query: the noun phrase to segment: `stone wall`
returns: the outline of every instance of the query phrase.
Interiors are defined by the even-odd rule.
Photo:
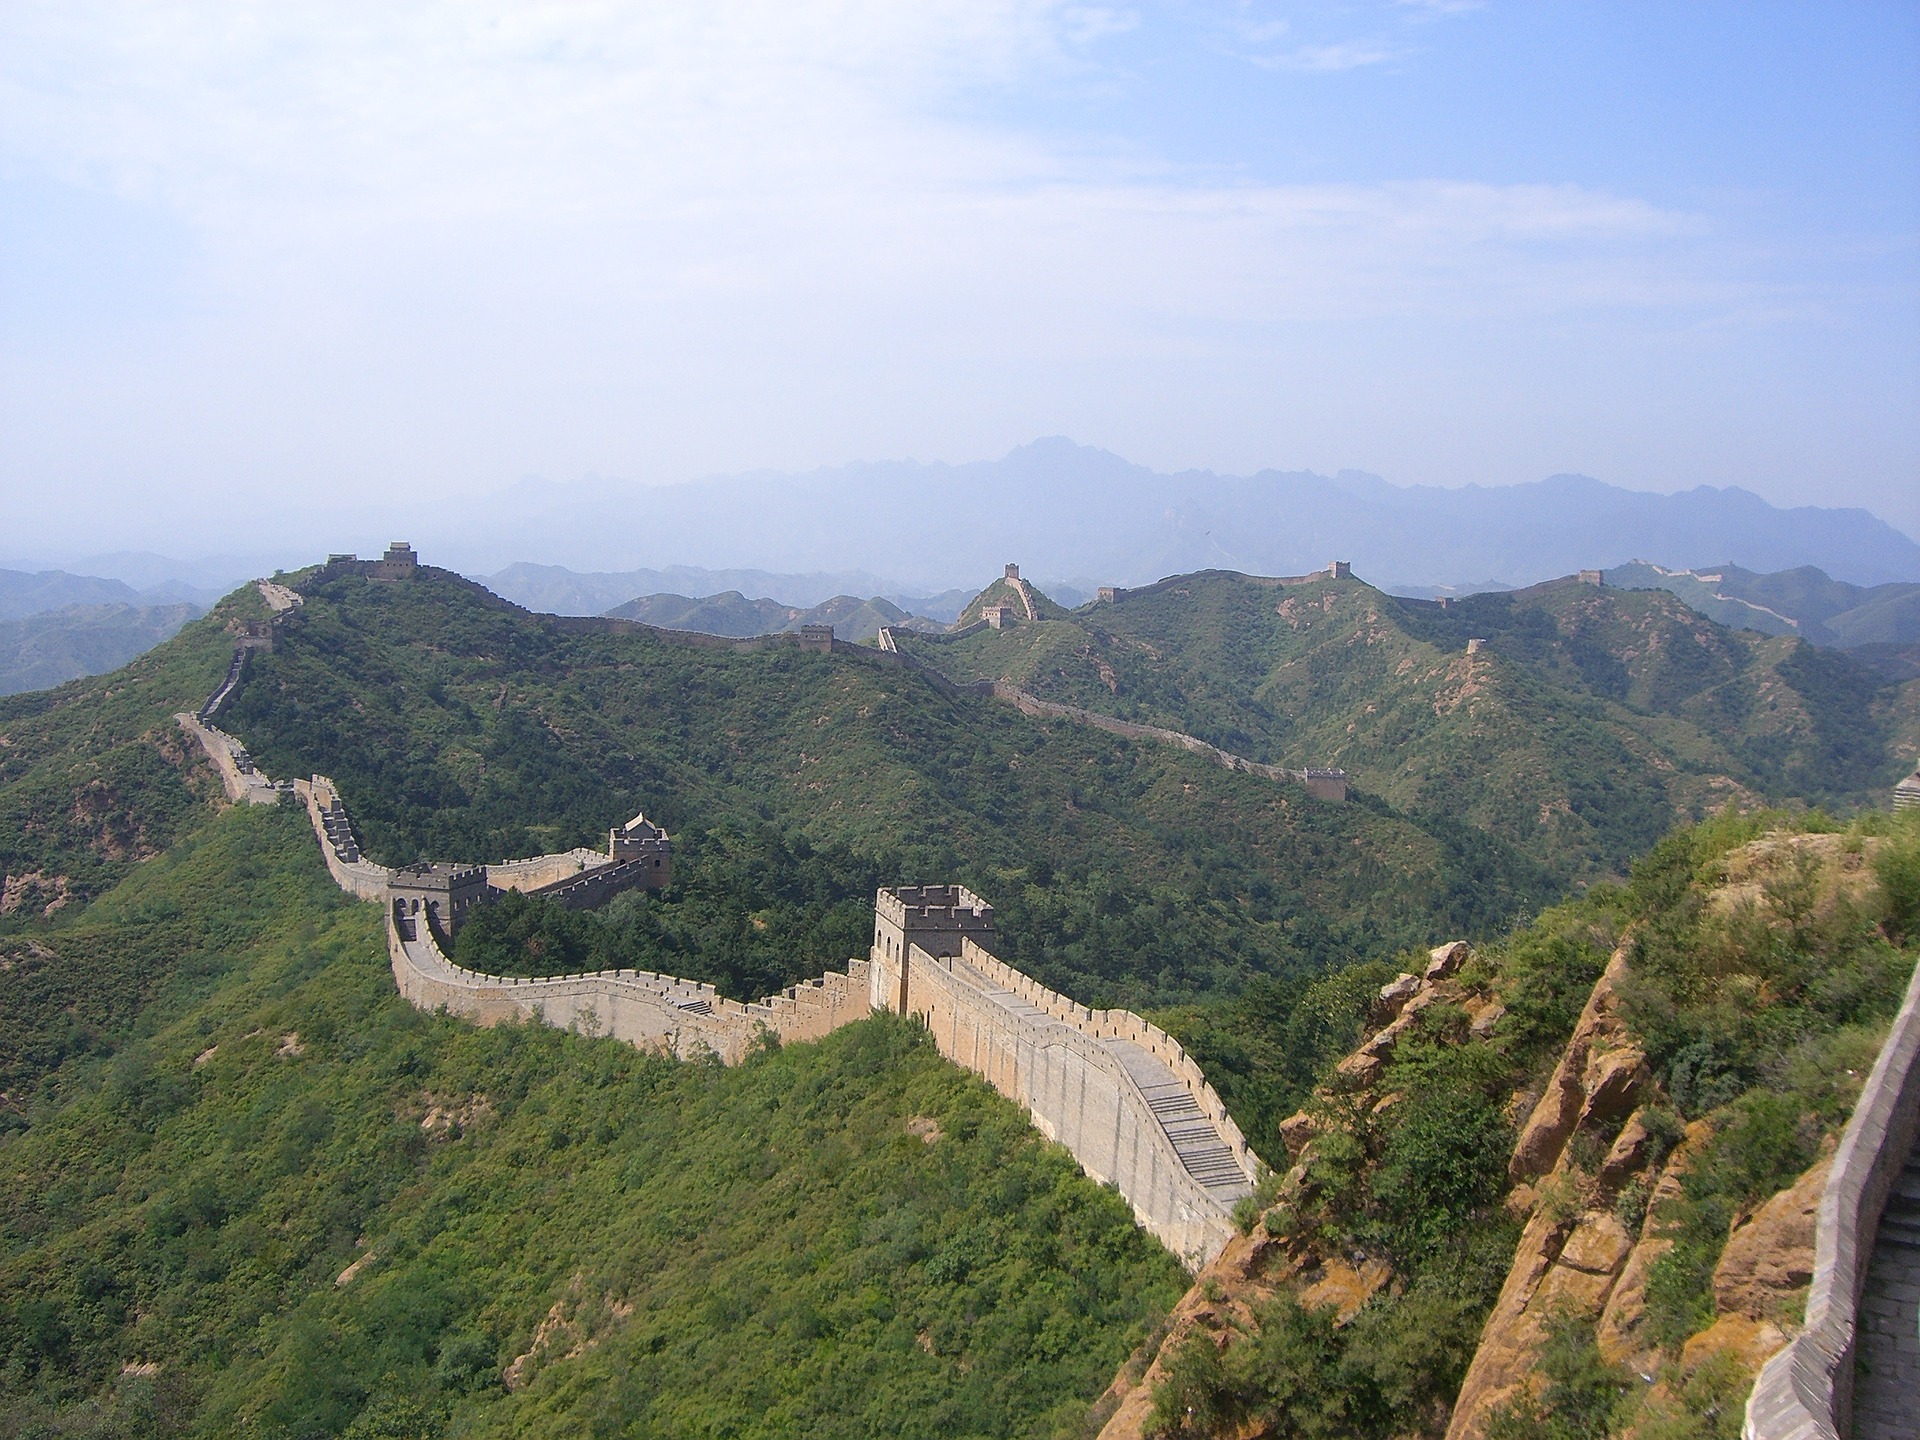
[[[1154,1108],[1165,1099],[1147,1090],[1157,1074],[1127,1066],[1125,1047],[1104,1043],[1123,1028],[1145,1034],[1145,1022],[1124,1012],[1105,1038],[1099,1031],[1108,1012],[1091,1012],[1064,1000],[1004,965],[968,939],[960,957],[935,957],[916,946],[909,951],[908,1011],[924,1022],[942,1055],[977,1074],[1027,1111],[1040,1131],[1069,1150],[1090,1178],[1117,1186],[1141,1224],[1192,1270],[1205,1265],[1234,1235],[1233,1205],[1252,1190],[1252,1160],[1236,1127],[1232,1132],[1248,1168],[1227,1184],[1205,1185],[1191,1172]],[[1043,1008],[1025,997],[1044,996],[1053,1008]]]
[[[989,978],[1051,1016],[1074,1026],[1095,1039],[1121,1039],[1133,1042],[1167,1065],[1178,1080],[1187,1088],[1202,1111],[1234,1151],[1237,1162],[1250,1183],[1264,1167],[1199,1066],[1176,1039],[1132,1011],[1091,1009],[1049,989],[967,940],[963,945],[963,958]]]
[[[316,774],[310,781],[295,780],[291,789],[305,804],[329,872],[340,888],[358,899],[385,903],[393,871],[388,868],[360,858],[357,848],[342,850],[335,833],[345,825],[345,810],[330,779]]]
[[[174,716],[176,723],[198,742],[217,772],[228,799],[236,803],[277,804],[283,791],[270,778],[255,768],[243,745],[235,738],[202,721],[199,717],[181,711]]]
[[[1920,1131],[1920,970],[1915,971],[1902,1005],[1841,1140],[1819,1205],[1813,1279],[1807,1296],[1804,1331],[1767,1363],[1748,1399],[1743,1434],[1746,1440],[1839,1440],[1853,1433],[1852,1410],[1856,1346],[1862,1296],[1882,1212]]]
[[[747,1005],[719,996],[712,986],[645,971],[621,970],[529,979],[488,975],[460,968],[445,955],[427,927],[417,927],[413,936],[403,936],[389,908],[387,927],[390,958],[398,992],[420,1009],[450,1013],[482,1026],[508,1022],[546,1023],[692,1059],[711,1054],[731,1065],[742,1062],[766,1033],[784,1042],[815,1040],[869,1014],[867,962],[853,960],[847,969]]]
[[[464,970],[447,956],[429,924],[401,924],[389,888],[394,872],[363,859],[336,788],[319,775],[290,787],[303,799],[332,878],[350,895],[383,903],[392,971],[399,993],[415,1006],[490,1026],[505,1021],[551,1024],[689,1058],[710,1055],[739,1064],[770,1036],[783,1041],[813,1041],[893,1003],[925,1021],[943,1055],[973,1070],[1026,1109],[1041,1132],[1067,1147],[1090,1176],[1120,1188],[1141,1223],[1193,1269],[1213,1258],[1233,1235],[1232,1209],[1251,1189],[1261,1165],[1199,1069],[1170,1036],[1128,1011],[1089,1011],[1005,965],[975,940],[991,937],[991,908],[960,887],[910,887],[879,895],[876,907],[876,960],[887,925],[925,937],[942,955],[913,944],[884,967],[866,959],[754,1003],[720,997],[712,986],[633,969],[526,979]],[[583,850],[489,866],[486,883],[541,890],[573,903],[592,904],[630,883],[622,872],[652,869],[652,857],[618,861]],[[238,742],[183,714],[179,722],[199,738],[230,787],[279,789],[250,767]],[[848,646],[882,663],[913,663],[905,657]],[[879,983],[884,969],[899,974],[898,989]],[[952,916],[933,915],[943,898]]]
[[[1032,717],[1068,719],[1124,737],[1150,740],[1177,745],[1222,767],[1279,781],[1297,781],[1318,798],[1344,803],[1346,796],[1345,771],[1319,768],[1298,770],[1256,762],[1226,751],[1183,732],[1123,720],[1062,703],[1043,700],[1005,681],[994,681],[990,693]]]
[[[488,884],[495,889],[529,892],[567,881],[590,869],[611,863],[608,855],[581,846],[569,851],[486,865]]]
[[[643,857],[617,861],[610,861],[547,885],[534,892],[557,901],[571,909],[596,909],[623,891],[639,888],[656,888],[663,862],[660,857]]]
[[[1327,569],[1303,575],[1278,577],[1257,576],[1229,570],[1210,569],[1167,577],[1148,585],[1136,587],[1103,586],[1097,588],[1097,603],[1110,604],[1126,599],[1158,593],[1192,580],[1226,577],[1266,588],[1281,588],[1351,577],[1351,568],[1348,562],[1334,561]]]

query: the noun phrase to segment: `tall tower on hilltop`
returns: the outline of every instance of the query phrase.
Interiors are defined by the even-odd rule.
[[[994,933],[993,907],[961,885],[883,887],[877,893],[874,942],[870,954],[871,1008],[908,1014],[909,954],[914,947],[931,957],[958,957],[966,937],[986,946]]]

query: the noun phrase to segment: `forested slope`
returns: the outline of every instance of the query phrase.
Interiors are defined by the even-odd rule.
[[[1447,606],[1398,600],[1350,578],[1273,589],[1229,572],[1204,572],[1058,618],[941,644],[905,635],[900,648],[957,679],[1002,678],[1040,696],[1186,732],[1252,759],[1292,766],[1341,765],[1357,786],[1411,815],[1452,815],[1520,849],[1566,882],[1616,875],[1672,825],[1727,802],[1877,803],[1910,760],[1900,723],[1912,700],[1853,659],[1796,641],[1726,630],[1667,594],[1567,585],[1468,597]]]
[[[274,653],[260,657],[224,721],[274,775],[330,774],[338,783],[372,856],[392,864],[425,857],[494,860],[603,841],[607,825],[643,809],[680,838],[685,896],[700,889],[703,864],[734,874],[701,927],[712,943],[679,951],[670,967],[750,996],[863,952],[876,881],[961,881],[997,904],[1008,961],[1091,1005],[1228,994],[1256,975],[1318,970],[1356,954],[1423,941],[1437,928],[1494,929],[1549,893],[1545,873],[1501,844],[1444,819],[1416,824],[1378,805],[1326,805],[1294,787],[1224,771],[1179,751],[1025,717],[988,699],[951,695],[923,675],[875,656],[805,654],[789,648],[735,654],[532,616],[456,579],[430,571],[400,586],[348,578],[308,586],[305,608],[282,624]],[[776,943],[795,924],[836,947],[823,955]]]
[[[1176,1263],[1135,1228],[1124,1203],[1090,1183],[1009,1104],[946,1063],[909,1027],[881,1018],[733,1069],[678,1063],[543,1028],[480,1029],[415,1012],[393,993],[376,907],[346,902],[329,882],[304,816],[289,805],[212,816],[80,913],[0,933],[9,1133],[0,1148],[0,1433],[89,1436],[573,1436],[612,1424],[615,1433],[856,1436],[1070,1434],[1108,1372],[1183,1284]],[[93,989],[128,983],[128,972],[98,966],[123,948],[159,970],[139,1002],[92,1016],[89,1046],[63,1050],[68,997],[44,977],[80,971]]]

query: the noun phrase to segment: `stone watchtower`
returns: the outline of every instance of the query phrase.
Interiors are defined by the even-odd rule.
[[[612,829],[609,838],[609,859],[614,862],[640,862],[645,876],[636,883],[646,889],[665,889],[671,882],[671,841],[664,829],[646,818],[642,812],[623,825]]]
[[[422,939],[428,930],[449,941],[458,930],[472,907],[488,898],[488,880],[485,866],[422,862],[395,869],[388,882],[388,896],[396,927],[404,940]]]
[[[1920,809],[1920,769],[1916,769],[1915,773],[1895,785],[1893,793],[1893,808],[1897,811]]]
[[[883,887],[877,892],[874,941],[871,952],[871,1008],[907,1014],[911,950],[917,947],[929,957],[959,956],[963,938],[970,938],[987,947],[994,932],[993,907],[961,885]]]
[[[369,577],[378,580],[402,580],[410,578],[418,571],[418,555],[406,541],[393,541],[381,559],[372,563]]]

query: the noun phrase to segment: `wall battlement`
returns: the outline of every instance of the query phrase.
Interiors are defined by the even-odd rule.
[[[1278,577],[1258,576],[1230,570],[1210,569],[1167,577],[1148,585],[1133,587],[1103,586],[1096,590],[1096,604],[1114,604],[1123,600],[1162,592],[1192,580],[1219,577],[1228,577],[1268,588],[1285,588],[1336,579],[1351,578],[1351,563],[1344,561],[1334,561],[1324,570],[1303,575]]]
[[[609,855],[575,852],[489,866],[440,862],[385,869],[362,858],[344,805],[331,780],[318,775],[290,787],[304,799],[330,873],[349,894],[385,902],[390,962],[399,993],[420,1009],[452,1013],[484,1026],[512,1020],[556,1025],[690,1058],[710,1054],[737,1064],[767,1040],[814,1040],[883,1008],[925,1022],[942,1054],[977,1073],[1025,1108],[1039,1130],[1068,1148],[1087,1174],[1122,1191],[1141,1224],[1193,1269],[1209,1261],[1233,1234],[1232,1209],[1252,1188],[1261,1166],[1197,1065],[1169,1035],[1129,1011],[1091,1011],[996,959],[994,907],[962,884],[888,886],[876,893],[874,953],[819,978],[749,1003],[722,997],[711,985],[635,970],[529,978],[480,974],[453,963],[444,944],[470,907],[500,892],[493,879],[556,878],[536,888],[571,904],[594,905],[645,877],[664,856],[669,837],[641,816],[610,833]],[[237,777],[240,742],[221,735],[207,753]],[[194,715],[178,719],[208,742],[213,733]],[[250,785],[281,789],[247,764]],[[621,857],[623,838],[636,852]]]
[[[961,884],[938,884],[888,887],[880,890],[876,898],[876,911],[878,915],[911,931],[951,929],[989,931],[993,929],[993,907]]]

